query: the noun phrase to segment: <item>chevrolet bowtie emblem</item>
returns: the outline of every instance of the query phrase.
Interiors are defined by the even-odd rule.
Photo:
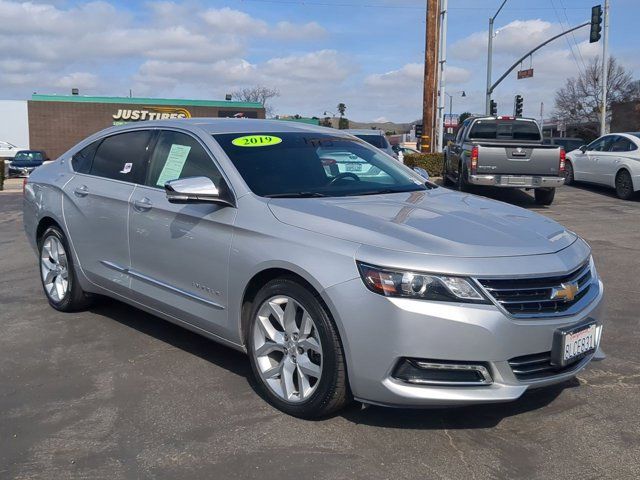
[[[568,302],[574,300],[575,297],[579,290],[578,284],[573,282],[571,283],[562,283],[560,287],[553,287],[551,295],[551,300],[564,300]]]

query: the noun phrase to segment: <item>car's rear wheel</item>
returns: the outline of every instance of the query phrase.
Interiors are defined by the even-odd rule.
[[[633,182],[630,173],[626,170],[620,170],[616,176],[615,185],[617,195],[620,199],[627,200],[631,199],[634,195]]]
[[[564,185],[570,185],[574,183],[575,182],[574,173],[573,167],[571,162],[567,160],[565,164],[564,179]]]
[[[535,203],[539,205],[543,205],[547,206],[552,204],[555,196],[555,188],[539,188],[534,190]]]
[[[344,357],[337,330],[332,320],[316,295],[292,278],[280,278],[267,283],[257,295],[252,308],[248,347],[252,369],[260,390],[270,403],[285,413],[302,418],[312,418],[323,417],[336,412],[347,404],[350,397],[348,389]]]
[[[41,279],[45,294],[51,306],[58,310],[67,312],[80,310],[87,307],[92,299],[81,288],[76,277],[72,258],[66,238],[59,228],[52,226],[47,229],[38,241]]]

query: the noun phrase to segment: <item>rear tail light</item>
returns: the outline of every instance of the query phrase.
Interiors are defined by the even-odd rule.
[[[562,174],[565,172],[566,153],[564,149],[565,148],[560,148],[559,167],[559,173]]]
[[[478,163],[478,147],[474,146],[471,151],[470,164],[471,168],[471,172],[472,174],[476,174]]]

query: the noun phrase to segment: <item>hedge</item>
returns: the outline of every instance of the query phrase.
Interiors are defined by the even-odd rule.
[[[431,177],[438,177],[442,176],[443,171],[444,157],[442,153],[422,153],[420,154],[410,154],[404,155],[404,164],[411,168],[420,167],[425,169]]]

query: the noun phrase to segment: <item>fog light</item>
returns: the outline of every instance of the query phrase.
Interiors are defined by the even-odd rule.
[[[400,360],[393,373],[393,377],[397,379],[408,383],[424,385],[455,386],[474,386],[492,384],[492,378],[486,365],[481,363],[440,361],[404,358]]]

